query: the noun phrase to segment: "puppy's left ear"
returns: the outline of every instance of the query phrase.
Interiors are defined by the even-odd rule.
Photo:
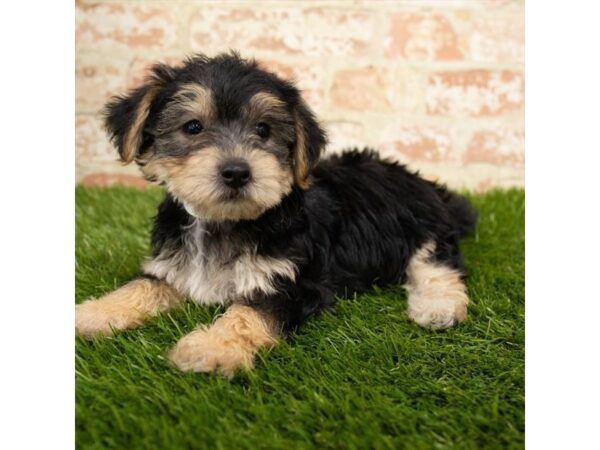
[[[311,171],[317,163],[322,152],[327,142],[326,132],[321,128],[316,120],[314,114],[301,99],[295,111],[295,123],[296,139],[293,158],[294,179],[296,184],[303,189],[306,189],[310,186],[309,177]]]
[[[163,64],[157,64],[151,70],[151,74],[143,85],[124,96],[117,96],[107,103],[104,109],[106,129],[112,141],[116,146],[122,161],[127,164],[134,160],[144,143],[144,128],[153,101],[166,84],[173,80],[173,69]]]

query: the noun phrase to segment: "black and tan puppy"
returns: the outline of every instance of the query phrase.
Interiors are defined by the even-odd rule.
[[[230,308],[209,327],[202,326],[180,340],[167,356],[181,370],[231,374],[239,367],[250,367],[259,348],[270,346],[313,314],[333,306],[337,297],[366,291],[374,285],[405,283],[408,294],[408,316],[422,326],[443,329],[466,319],[468,301],[458,240],[474,228],[475,216],[467,201],[395,164],[380,160],[372,151],[352,151],[320,161],[327,137],[294,86],[233,53],[210,58],[199,55],[187,60],[182,67],[155,66],[147,83],[126,96],[116,98],[107,105],[106,125],[124,163],[136,162],[147,179],[166,187],[167,195],[159,208],[152,234],[153,255],[143,265],[141,276],[100,299],[87,301],[76,307],[76,330],[79,335],[92,336],[140,325],[147,317],[174,308],[186,298],[200,304],[227,304]]]

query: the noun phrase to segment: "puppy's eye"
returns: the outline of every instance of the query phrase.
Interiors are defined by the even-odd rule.
[[[200,133],[203,129],[203,127],[200,121],[196,120],[191,120],[183,125],[183,130],[186,134],[195,135]]]
[[[268,138],[270,135],[270,126],[263,122],[261,122],[256,125],[256,132],[258,136],[264,139]]]

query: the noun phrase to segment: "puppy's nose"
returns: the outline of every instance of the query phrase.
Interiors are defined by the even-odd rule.
[[[228,186],[234,188],[239,188],[247,184],[251,176],[250,166],[244,161],[238,160],[234,160],[226,163],[221,167],[220,174],[224,183]]]

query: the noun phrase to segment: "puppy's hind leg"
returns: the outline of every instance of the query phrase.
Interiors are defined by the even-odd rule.
[[[88,337],[96,335],[111,335],[113,329],[119,330],[138,326],[148,317],[168,310],[177,305],[181,302],[181,297],[175,290],[164,281],[144,277],[131,281],[122,287],[98,299],[90,299],[76,306],[75,322],[77,335]]]
[[[421,247],[413,256],[406,270],[407,280],[405,285],[408,295],[408,316],[421,326],[433,329],[441,329],[450,327],[466,319],[469,300],[461,271],[442,261],[436,261],[434,256],[435,244],[431,242]]]

